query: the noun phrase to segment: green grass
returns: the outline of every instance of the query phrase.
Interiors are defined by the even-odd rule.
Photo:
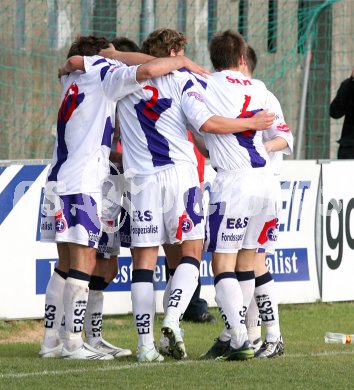
[[[354,345],[324,345],[324,335],[326,331],[335,331],[343,333],[354,333],[354,303],[345,302],[329,304],[322,303],[280,306],[282,332],[285,344],[285,356],[267,360],[255,359],[245,362],[210,362],[198,361],[198,356],[207,350],[222,327],[222,322],[216,310],[211,310],[218,318],[217,324],[193,324],[187,322],[183,324],[188,355],[188,359],[178,362],[168,357],[164,363],[144,364],[136,364],[134,357],[119,360],[104,362],[67,361],[58,359],[42,359],[38,358],[39,338],[42,332],[41,321],[26,321],[0,322],[0,389],[171,389],[287,389],[354,389]],[[135,350],[137,340],[131,316],[105,317],[104,326],[104,337],[111,342]],[[155,328],[156,340],[159,341],[159,329],[163,318],[159,315],[156,320]],[[31,337],[25,343],[11,341],[21,338],[28,333]]]

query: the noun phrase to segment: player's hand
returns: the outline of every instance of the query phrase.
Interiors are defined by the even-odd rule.
[[[265,130],[269,129],[272,125],[274,121],[275,117],[275,113],[269,113],[268,110],[262,110],[254,115],[251,119],[253,120],[253,126],[255,130]]]
[[[114,47],[112,43],[110,43],[108,48],[104,49],[102,49],[99,53],[100,56],[107,58],[115,58],[115,56],[117,52]]]
[[[62,78],[60,77],[66,75],[68,75],[69,74],[65,68],[65,66],[58,68],[58,79]]]
[[[192,72],[200,75],[204,77],[211,75],[211,72],[209,71],[205,68],[195,63],[187,57],[184,57],[184,67]]]
[[[264,147],[267,153],[273,152],[272,151],[272,145],[271,141],[268,141],[264,142]]]

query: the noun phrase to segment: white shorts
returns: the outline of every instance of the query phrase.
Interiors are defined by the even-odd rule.
[[[118,218],[121,211],[121,199],[122,189],[124,184],[123,177],[115,167],[111,165],[111,173],[107,179],[104,182],[102,186],[102,212],[101,219],[103,227],[103,231],[97,250],[97,257],[109,258],[112,256],[118,256],[120,249]]]
[[[266,248],[277,239],[276,219],[277,201],[276,193],[279,183],[275,180],[272,172],[266,168],[252,168],[243,170],[219,172],[212,184],[206,228],[206,239],[203,249],[209,252],[236,253],[241,249],[249,249]]]
[[[276,186],[275,188],[276,192],[277,205],[276,216],[277,223],[275,233],[274,240],[268,241],[267,244],[266,248],[260,248],[260,252],[266,252],[270,254],[274,254],[277,246],[277,241],[279,233],[279,222],[282,210],[282,197],[280,181],[278,176],[275,176]]]
[[[143,247],[158,246],[164,243],[179,243],[185,240],[195,240],[204,238],[204,220],[202,198],[197,170],[194,165],[187,163],[169,168],[152,175],[134,177],[126,179],[126,201],[130,219],[131,247]]]
[[[131,220],[129,212],[129,205],[130,201],[128,201],[127,194],[123,192],[122,203],[122,207],[120,215],[119,224],[119,235],[120,243],[121,247],[131,248]]]
[[[112,256],[118,256],[120,252],[120,243],[119,232],[118,227],[116,223],[112,224],[111,226],[105,222],[103,226],[103,231],[97,249],[97,257],[108,259]]]
[[[66,195],[46,194],[42,205],[41,222],[41,242],[58,242],[56,243],[66,242],[79,244],[90,247],[97,248],[102,232],[102,224],[100,219],[102,204],[101,193],[84,194],[80,193]]]

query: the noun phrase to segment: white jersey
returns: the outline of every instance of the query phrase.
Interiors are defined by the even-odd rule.
[[[275,137],[280,137],[284,138],[287,142],[288,146],[284,149],[280,151],[268,153],[271,164],[272,169],[275,175],[280,175],[280,171],[283,159],[283,154],[290,155],[293,151],[293,136],[289,127],[285,121],[281,106],[278,100],[272,92],[268,91],[268,97],[267,101],[269,112],[273,112],[275,114],[275,118],[277,122],[277,131],[274,135],[274,131],[263,131],[262,134],[263,138],[263,142],[269,141]],[[263,84],[260,80],[252,79],[253,83],[258,81]]]
[[[60,194],[92,193],[101,191],[101,182],[109,173],[109,166],[108,162],[114,128],[116,101],[130,93],[142,88],[144,84],[136,82],[136,66],[128,67],[119,61],[109,60],[99,56],[92,57],[84,57],[85,72],[77,71],[61,78],[63,89],[60,108],[58,113],[57,138],[52,161],[47,180],[51,189]]]
[[[216,72],[207,81],[207,87],[204,94],[208,108],[215,114],[230,118],[250,118],[258,112],[269,107],[269,92],[263,83],[259,81],[255,82],[238,71],[225,70],[220,72]],[[236,170],[250,168],[270,167],[269,158],[263,144],[262,136],[262,132],[249,130],[242,133],[226,134],[218,135],[209,133],[204,135],[206,145],[210,155],[211,165],[219,171]],[[276,127],[284,122],[276,118],[269,133],[272,138],[281,133]]]
[[[199,79],[195,76],[180,70],[161,77],[149,80],[143,89],[132,94],[119,101],[118,106],[118,114],[120,122],[123,157],[123,164],[125,175],[149,175],[174,166],[180,164],[188,162],[197,165],[195,154],[193,150],[193,145],[188,139],[186,128],[188,123],[198,130],[212,115],[204,104],[203,98],[196,87]]]

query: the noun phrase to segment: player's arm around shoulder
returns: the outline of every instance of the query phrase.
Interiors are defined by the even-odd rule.
[[[119,61],[129,66],[143,64],[155,59],[155,57],[143,53],[135,52],[123,52],[116,50],[112,44],[110,44],[109,48],[105,49],[102,49],[99,54],[100,56],[111,59]]]
[[[67,75],[75,71],[85,71],[84,58],[84,57],[77,55],[70,57],[66,60],[65,64],[58,69],[58,75],[59,79],[62,76]]]
[[[263,133],[264,144],[267,152],[276,152],[280,151],[284,154],[290,155],[293,151],[293,136],[290,128],[286,122],[284,116],[281,106],[279,101],[274,94],[268,91],[267,98],[267,108],[275,113],[275,120],[272,126],[268,131]]]
[[[174,57],[157,58],[139,66],[137,72],[136,77],[137,81],[140,81],[165,75],[171,72],[181,68],[185,68],[191,71],[200,75],[207,75],[211,73],[208,70],[192,61],[184,56],[178,56]]]
[[[69,74],[76,71],[88,72],[96,66],[101,64],[106,61],[104,58],[97,55],[93,56],[84,56],[76,55],[68,58],[63,66],[58,69],[58,77]],[[105,65],[109,65],[108,63]]]
[[[227,118],[216,115],[214,115],[210,118],[200,127],[200,131],[207,133],[218,134],[224,134],[237,133],[247,131],[267,130],[273,125],[274,119],[274,113],[271,113],[266,110],[262,110],[250,118]]]

